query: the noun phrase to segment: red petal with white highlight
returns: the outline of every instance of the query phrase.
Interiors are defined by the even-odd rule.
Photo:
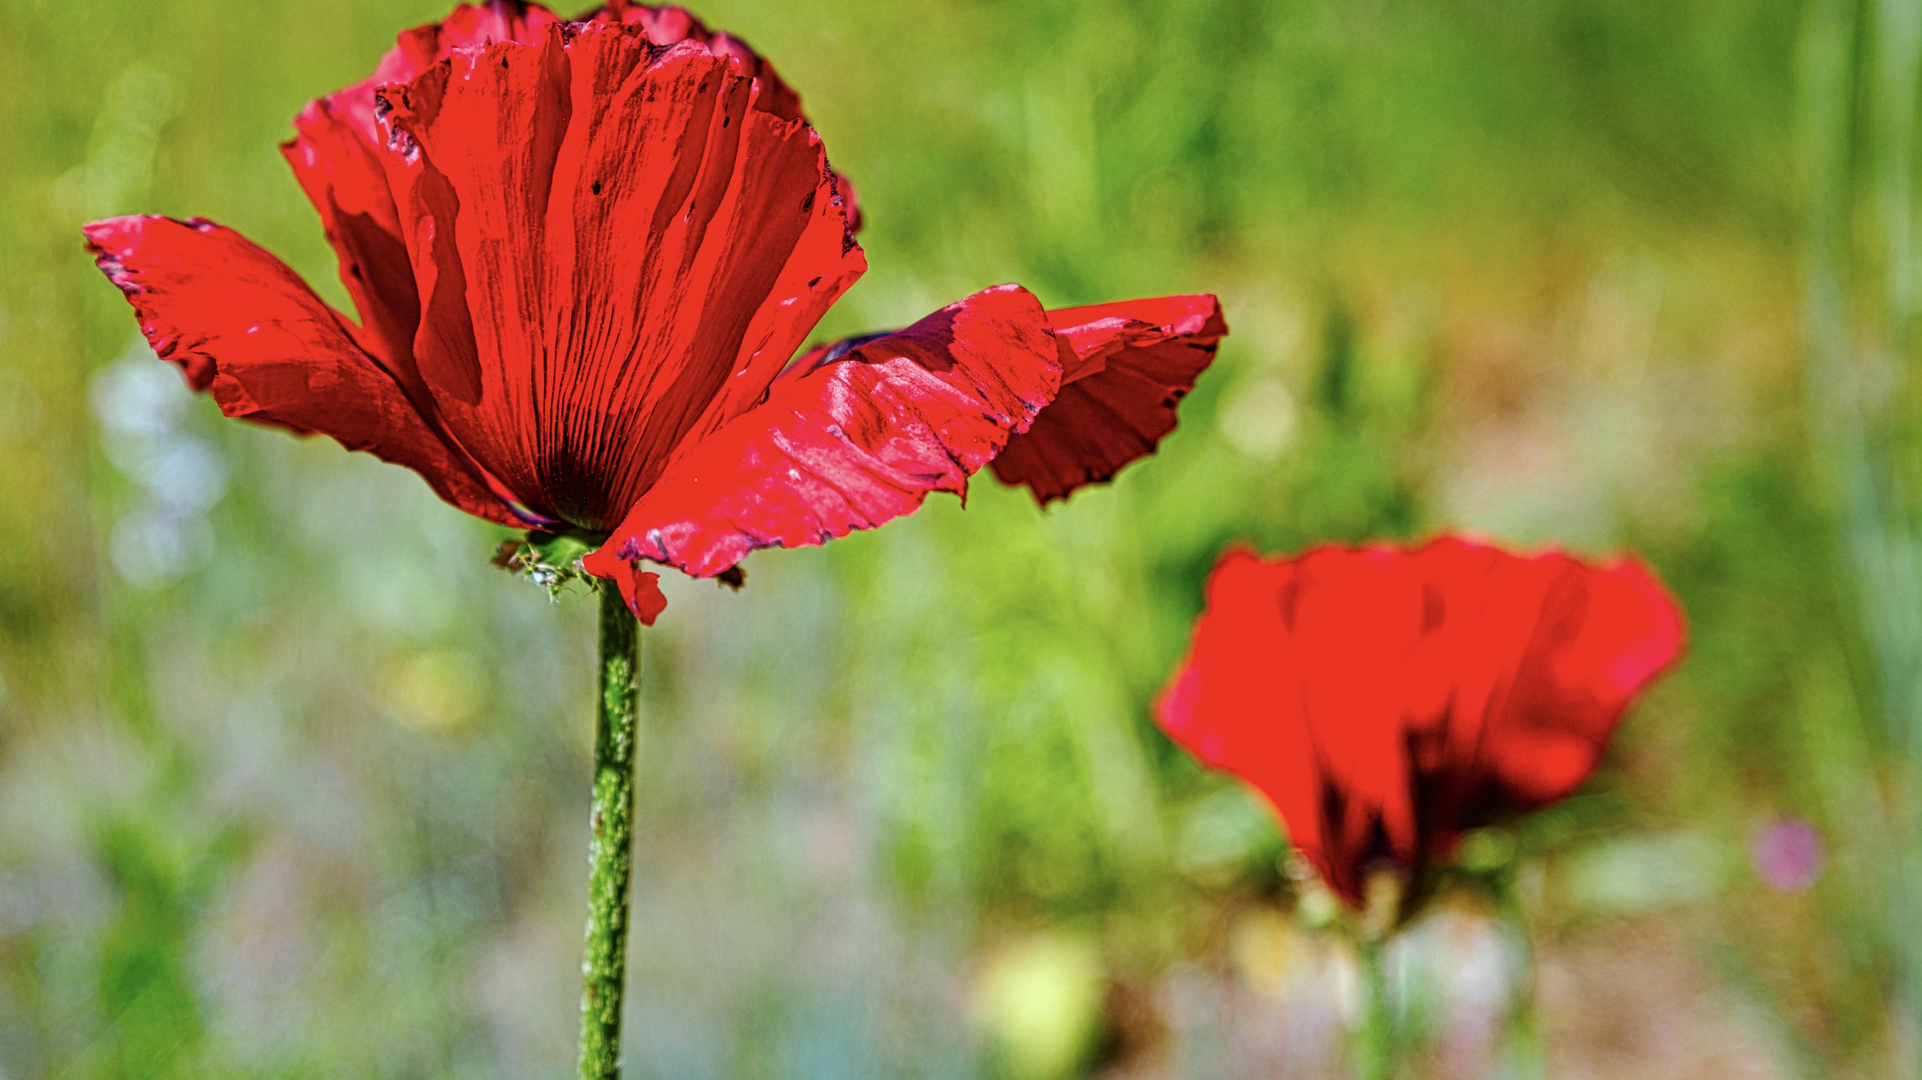
[[[983,291],[777,386],[768,401],[736,419],[678,459],[630,513],[609,541],[584,561],[587,571],[608,578],[641,557],[704,577],[723,572],[755,548],[811,546],[916,510],[931,490],[964,494],[967,478],[1000,451],[1010,434],[1025,430],[1058,389],[1059,353],[1041,306],[1026,290],[1012,284]]]

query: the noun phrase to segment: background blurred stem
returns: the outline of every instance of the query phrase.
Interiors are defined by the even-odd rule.
[[[1388,997],[1387,979],[1383,959],[1384,944],[1380,935],[1364,934],[1358,938],[1358,953],[1364,984],[1363,1018],[1356,1050],[1357,1080],[1390,1080],[1395,1073],[1397,1051],[1393,1009]]]
[[[1801,46],[1801,138],[1808,198],[1804,304],[1807,393],[1813,437],[1834,484],[1841,562],[1855,580],[1854,600],[1875,665],[1880,709],[1896,763],[1892,785],[1884,789],[1875,775],[1860,778],[1867,788],[1887,792],[1875,805],[1880,819],[1856,822],[1856,841],[1875,845],[1882,874],[1878,934],[1886,949],[1892,986],[1892,1039],[1897,1056],[1914,1055],[1918,1002],[1922,1002],[1922,944],[1911,931],[1922,912],[1915,799],[1908,790],[1922,773],[1922,524],[1911,496],[1917,401],[1913,386],[1916,243],[1913,220],[1917,75],[1922,61],[1922,6],[1914,0],[1817,0],[1807,11]],[[1898,1074],[1915,1075],[1916,1061],[1903,1061]]]
[[[586,927],[580,1068],[581,1080],[610,1080],[619,1076],[621,1019],[630,900],[633,834],[633,773],[638,711],[638,626],[617,589],[604,585],[600,590],[600,693],[595,742],[595,769],[591,818],[589,915]]]
[[[1510,939],[1509,957],[1511,965],[1509,976],[1510,1001],[1506,1024],[1507,1077],[1511,1080],[1539,1080],[1547,1076],[1546,1047],[1537,1006],[1537,959],[1531,923],[1511,867],[1494,880],[1494,898],[1501,927]]]

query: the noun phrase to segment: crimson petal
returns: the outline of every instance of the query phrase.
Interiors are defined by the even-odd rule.
[[[1196,626],[1191,652],[1156,706],[1157,719],[1170,737],[1210,766],[1232,772],[1267,796],[1286,824],[1291,841],[1314,861],[1337,892],[1349,893],[1337,860],[1325,859],[1320,755],[1300,706],[1305,676],[1301,655],[1292,648],[1291,627],[1277,598],[1287,595],[1296,578],[1296,566],[1290,562],[1266,563],[1250,550],[1238,549],[1221,558],[1207,582],[1207,608]]]
[[[1550,556],[1552,572],[1522,660],[1504,698],[1489,716],[1485,768],[1500,786],[1500,797],[1510,806],[1525,808],[1551,802],[1574,790],[1594,768],[1629,702],[1680,652],[1685,634],[1678,612],[1654,578],[1638,562],[1622,559],[1594,571],[1564,557]]]
[[[1058,343],[1063,372],[1061,390],[1026,432],[1014,436],[989,466],[998,480],[1011,485],[1025,484],[1043,506],[1085,485],[1108,480],[1125,465],[1152,452],[1177,422],[1176,407],[1212,361],[1220,338],[1228,332],[1217,298],[1203,294],[1117,302],[1047,312]],[[880,335],[870,334],[817,345],[795,360],[781,375],[782,380],[797,378]]]
[[[755,548],[808,546],[882,523],[916,509],[932,490],[964,495],[967,478],[1000,451],[1011,433],[1025,430],[1058,389],[1060,355],[1039,302],[1020,286],[1004,285],[975,294],[893,334],[877,338],[776,387],[768,400],[689,449],[632,510],[608,542],[583,562],[588,572],[610,578],[644,557],[704,577],[722,573]]]
[[[419,162],[409,178],[409,241],[424,309],[415,358],[439,413],[460,442],[537,509],[590,529],[610,526],[647,489],[682,442],[700,438],[752,406],[822,313],[866,267],[850,236],[837,185],[813,129],[755,106],[763,88],[739,62],[689,40],[662,51],[637,31],[606,22],[551,29],[539,44],[498,44],[462,52],[405,86],[380,89],[388,122]]]
[[[305,434],[326,433],[351,450],[361,450],[416,471],[449,503],[488,520],[510,525],[523,523],[424,421],[392,378],[357,344],[345,319],[322,302],[289,267],[233,230],[197,218],[184,222],[157,216],[129,216],[89,224],[84,229],[99,266],[135,307],[142,331],[159,356],[180,366],[194,389],[210,392],[224,413]]]
[[[325,235],[338,256],[338,271],[365,328],[365,344],[404,385],[413,378],[412,342],[419,323],[419,302],[395,204],[387,182],[385,156],[366,139],[353,121],[343,116],[333,102],[325,99],[311,102],[294,121],[299,134],[280,148],[320,217]]]
[[[1627,559],[1594,567],[1556,551],[1525,557],[1454,537],[1415,549],[1322,547],[1292,559],[1264,561],[1244,550],[1227,554],[1212,575],[1191,651],[1156,708],[1164,730],[1206,762],[1247,779],[1276,806],[1294,841],[1338,894],[1358,902],[1369,863],[1384,856],[1411,868],[1445,854],[1463,830],[1567,796],[1589,776],[1628,705],[1683,648],[1679,610],[1645,568]]]
[[[444,21],[404,30],[368,79],[309,102],[294,121],[296,135],[280,148],[317,212],[339,259],[339,274],[372,338],[366,344],[421,404],[421,386],[413,372],[412,343],[420,316],[399,213],[390,185],[389,171],[405,173],[409,165],[387,151],[387,138],[378,125],[375,92],[380,85],[410,82],[459,50],[502,42],[537,43],[559,19],[539,4],[496,1],[479,6],[460,4]],[[802,118],[799,98],[768,63],[737,37],[710,30],[683,9],[613,0],[581,18],[641,27],[650,42],[663,47],[690,39],[707,45],[714,54],[734,57],[762,86],[754,105],[784,120]],[[852,229],[860,228],[853,189],[844,177],[834,177]]]
[[[684,40],[694,40],[705,44],[713,54],[733,57],[741,61],[746,72],[764,83],[758,105],[782,119],[803,119],[798,95],[776,73],[771,65],[740,40],[725,32],[712,31],[685,9],[674,5],[656,6],[619,0],[610,0],[602,8],[586,17],[641,27],[649,40],[658,46],[670,46]]]
[[[700,42],[716,55],[734,57],[760,85],[754,105],[784,120],[805,119],[798,94],[782,80],[771,64],[740,39],[723,31],[713,31],[685,9],[675,5],[655,6],[620,0],[610,0],[599,10],[583,17],[642,27],[649,41],[665,47],[687,39]],[[844,205],[850,231],[859,232],[862,222],[853,187],[844,176],[833,175],[838,198]]]
[[[1040,504],[1064,497],[1083,485],[1106,481],[1127,464],[1150,453],[1177,424],[1176,407],[1214,357],[1219,339],[1228,332],[1218,301],[1212,294],[1109,303],[1048,312],[1057,334],[1074,356],[1064,363],[1063,389],[1027,432],[1014,438],[990,466],[997,479],[1011,485],[1026,484]]]
[[[619,564],[614,571],[613,579],[627,605],[642,625],[651,627],[667,606],[667,601],[658,584],[660,574],[640,569],[639,564]]]
[[[420,315],[399,214],[389,180],[389,170],[405,172],[408,164],[388,152],[386,135],[379,129],[374,92],[378,85],[415,79],[457,49],[479,46],[494,41],[532,41],[558,19],[540,5],[497,1],[479,6],[460,4],[444,21],[404,30],[369,78],[309,103],[295,119],[296,136],[280,148],[318,214],[339,261],[339,273],[371,338],[370,347],[417,401],[423,403],[412,361],[412,342]]]

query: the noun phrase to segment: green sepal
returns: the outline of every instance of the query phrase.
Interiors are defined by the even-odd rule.
[[[558,599],[572,583],[579,582],[592,591],[597,581],[581,569],[580,560],[598,547],[604,538],[574,531],[556,532],[529,530],[523,537],[504,540],[498,545],[493,561],[494,565],[510,572],[526,576],[547,590],[550,597]]]

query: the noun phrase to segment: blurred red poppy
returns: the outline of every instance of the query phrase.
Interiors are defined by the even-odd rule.
[[[328,307],[286,264],[233,231],[206,221],[133,215],[86,226],[99,265],[132,301],[147,339],[229,414],[339,441],[418,471],[447,502],[494,522],[573,532],[599,545],[584,567],[619,582],[635,612],[649,622],[662,601],[642,558],[713,577],[757,547],[815,544],[914,510],[932,490],[963,493],[967,476],[1006,451],[997,474],[1047,500],[1111,475],[1174,427],[1174,405],[1210,360],[1225,326],[1213,296],[1175,297],[1047,312],[1025,288],[1004,284],[958,301],[903,330],[819,348],[790,363],[812,326],[866,268],[852,186],[834,172],[793,91],[747,46],[675,9],[613,1],[575,21],[528,3],[462,5],[442,23],[405,31],[369,79],[308,104],[283,151],[321,218],[360,323]]]
[[[1293,841],[1340,896],[1359,903],[1369,868],[1384,861],[1411,873],[1447,856],[1462,831],[1565,798],[1589,776],[1623,713],[1643,688],[1679,655],[1685,636],[1680,610],[1650,573],[1630,558],[1592,566],[1555,550],[1525,557],[1457,537],[1411,549],[1382,545],[1316,548],[1298,557],[1264,560],[1246,549],[1229,552],[1213,571],[1190,651],[1158,703],[1160,726],[1203,761],[1249,781],[1276,806]]]

